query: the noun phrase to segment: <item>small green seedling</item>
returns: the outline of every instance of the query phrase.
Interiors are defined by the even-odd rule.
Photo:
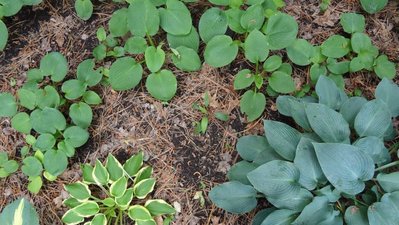
[[[11,174],[18,170],[19,166],[17,162],[14,160],[9,160],[8,156],[6,152],[0,152],[0,178],[4,178],[9,176]]]

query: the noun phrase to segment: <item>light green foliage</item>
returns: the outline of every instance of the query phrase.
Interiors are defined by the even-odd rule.
[[[257,206],[257,198],[266,198],[273,207],[259,212],[253,221],[255,225],[275,224],[294,225],[344,224],[353,225],[368,225],[395,224],[398,218],[399,186],[399,172],[393,172],[391,168],[398,165],[399,161],[391,162],[396,156],[396,152],[389,152],[384,143],[384,138],[389,132],[393,116],[399,103],[392,101],[390,96],[395,94],[399,87],[385,77],[377,87],[376,99],[371,101],[358,97],[348,98],[344,92],[340,90],[332,80],[322,74],[316,85],[318,100],[312,97],[300,98],[289,96],[278,96],[277,107],[280,113],[293,118],[298,125],[299,130],[280,122],[265,120],[265,136],[245,136],[238,139],[237,152],[243,160],[232,166],[228,174],[229,182],[214,187],[208,195],[214,204],[230,212],[238,214],[249,212]]]
[[[161,216],[169,218],[175,214],[175,209],[163,200],[159,199],[153,200],[146,200],[144,205],[138,205],[136,199],[144,199],[153,191],[155,183],[155,179],[151,178],[152,170],[144,169],[149,167],[145,167],[140,170],[143,164],[143,153],[141,152],[128,159],[123,166],[111,153],[107,158],[105,165],[97,160],[94,168],[88,164],[82,165],[83,175],[83,180],[75,183],[65,185],[64,187],[71,197],[64,201],[65,205],[70,208],[62,217],[62,221],[66,224],[80,224],[85,220],[90,222],[91,225],[118,224],[127,224],[126,215],[133,221],[139,224],[144,220],[151,224],[155,224],[154,216]],[[144,176],[142,175],[142,180],[138,181],[140,174],[137,170],[150,172]],[[102,193],[92,191],[90,184],[96,185]]]
[[[199,30],[199,34],[202,40],[206,43],[208,43],[214,37],[220,35],[224,35],[227,30],[228,25],[227,20],[226,13],[218,8],[210,8],[202,15],[200,19],[198,28]]]
[[[28,200],[24,198],[19,198],[21,199],[16,200],[5,206],[0,214],[0,220],[3,224],[22,225],[39,225],[39,217],[34,207]]]
[[[361,5],[366,12],[370,14],[373,14],[378,12],[384,8],[387,5],[388,1],[389,0],[381,0],[377,1],[373,0],[360,0]]]
[[[92,0],[76,0],[74,5],[77,15],[83,20],[88,20],[91,16],[93,12],[93,5],[91,1]]]
[[[8,39],[8,31],[6,26],[3,21],[0,20],[0,51],[4,50],[5,47]]]
[[[6,152],[0,152],[0,178],[4,178],[15,172],[18,168],[19,167],[18,163],[14,160],[9,160]]]

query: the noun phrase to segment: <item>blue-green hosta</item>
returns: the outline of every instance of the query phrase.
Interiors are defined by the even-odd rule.
[[[24,198],[21,198],[7,205],[0,214],[0,218],[1,224],[8,225],[39,225],[39,220],[38,215],[35,209],[30,203],[29,201]]]
[[[157,225],[153,217],[164,216],[171,218],[175,213],[175,209],[163,200],[159,199],[142,201],[154,190],[156,180],[152,177],[152,168],[148,166],[143,166],[143,152],[133,156],[122,165],[111,153],[104,164],[97,160],[94,167],[88,164],[82,165],[83,181],[65,185],[65,190],[69,193],[70,197],[63,202],[70,208],[62,217],[62,221],[66,224],[102,225],[109,224],[121,225],[130,224],[127,220],[132,220],[138,225]]]
[[[91,106],[102,103],[98,94],[88,89],[99,83],[102,79],[102,73],[94,68],[94,60],[85,60],[78,66],[76,79],[65,80],[68,70],[68,63],[64,56],[57,52],[53,52],[46,55],[40,62],[40,67],[27,71],[27,82],[18,90],[16,97],[9,93],[0,93],[0,117],[11,117],[11,126],[19,132],[25,135],[26,145],[20,149],[23,164],[21,170],[29,179],[28,189],[33,193],[38,193],[43,183],[42,176],[51,182],[67,168],[69,158],[75,154],[75,149],[84,145],[90,136],[87,130],[91,123],[93,116]],[[0,177],[5,177],[19,168],[18,164],[13,160],[8,160],[6,153],[0,153]]]
[[[348,97],[329,77],[321,76],[316,85],[317,98],[311,97],[297,98],[290,96],[280,96],[277,100],[277,108],[281,114],[291,117],[298,124],[297,129],[281,122],[264,120],[265,136],[245,136],[238,139],[237,150],[243,160],[234,165],[228,173],[229,182],[214,187],[208,196],[216,205],[230,212],[240,214],[253,210],[257,205],[258,198],[266,198],[273,207],[259,212],[254,220],[253,225],[344,225],[395,225],[399,219],[399,173],[392,169],[399,161],[391,162],[396,156],[396,149],[388,150],[383,141],[393,140],[397,136],[392,118],[399,116],[399,87],[385,77],[376,88],[375,99],[369,101],[362,97]]]

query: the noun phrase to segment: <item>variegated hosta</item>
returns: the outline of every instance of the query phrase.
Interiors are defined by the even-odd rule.
[[[175,209],[163,200],[159,199],[143,201],[154,190],[155,183],[155,179],[151,178],[152,172],[152,168],[148,166],[143,166],[143,153],[141,152],[127,160],[123,166],[111,153],[108,157],[104,165],[97,160],[94,167],[88,164],[82,165],[83,181],[65,185],[65,190],[69,193],[70,197],[63,202],[71,209],[66,212],[62,218],[63,222],[70,225],[75,224],[95,225],[120,224],[126,224],[127,219],[126,215],[138,225],[157,225],[153,217],[162,216],[166,216],[170,218],[175,213]],[[140,204],[142,201],[144,205]]]
[[[234,165],[228,173],[229,182],[214,187],[210,193],[211,200],[218,206],[230,212],[240,214],[253,210],[257,205],[257,198],[265,198],[275,207],[261,210],[254,219],[253,225],[343,225],[395,225],[399,219],[399,173],[391,168],[398,165],[399,161],[391,162],[396,156],[397,144],[389,151],[383,142],[393,140],[398,136],[391,120],[399,115],[399,87],[387,79],[383,79],[376,89],[376,99],[369,101],[362,97],[348,97],[329,77],[321,76],[316,85],[317,98],[312,97],[298,98],[290,96],[280,96],[277,100],[277,108],[281,114],[291,117],[298,125],[296,129],[281,122],[264,120],[265,136],[245,136],[238,139],[237,150],[243,160]]]

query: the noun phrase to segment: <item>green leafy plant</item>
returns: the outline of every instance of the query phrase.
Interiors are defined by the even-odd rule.
[[[93,13],[93,4],[91,0],[75,0],[75,5],[74,3],[75,10],[79,18],[80,18],[85,21],[90,19]],[[120,3],[124,2],[124,0],[111,0],[116,3]],[[105,0],[101,0],[99,1],[103,1]]]
[[[25,134],[26,145],[20,149],[23,163],[21,168],[23,173],[30,178],[28,188],[32,193],[38,193],[43,183],[42,175],[49,181],[55,180],[67,167],[69,158],[75,154],[75,149],[84,145],[90,136],[87,130],[91,123],[93,115],[91,105],[101,104],[101,99],[95,92],[87,89],[98,84],[102,80],[102,75],[99,70],[94,70],[94,60],[86,60],[79,64],[77,71],[77,79],[64,80],[68,70],[68,63],[64,56],[57,52],[53,52],[46,55],[40,62],[40,68],[32,69],[27,72],[27,82],[17,92],[17,99],[9,93],[0,93],[0,117],[11,117],[11,126],[19,132]],[[9,173],[16,170],[14,165],[10,170],[10,161],[3,163],[3,171]],[[68,116],[67,119],[63,113],[65,109]]]
[[[14,160],[9,160],[6,152],[0,152],[0,178],[4,178],[8,176],[18,170],[19,166],[19,164]]]
[[[97,160],[94,167],[88,164],[82,165],[83,181],[65,185],[65,190],[69,193],[70,197],[63,202],[70,208],[62,217],[62,221],[67,224],[85,224],[94,225],[113,224],[117,225],[122,224],[131,224],[125,221],[128,217],[138,225],[157,225],[153,217],[164,216],[171,217],[175,214],[175,209],[163,200],[159,199],[153,200],[145,200],[154,189],[156,180],[151,178],[152,172],[152,168],[148,166],[143,166],[143,153],[141,152],[129,159],[122,165],[111,153],[104,164]]]
[[[371,0],[360,0],[362,8],[363,8],[367,13],[372,14],[376,13],[380,11],[387,5],[388,1],[389,0],[381,0],[377,1]]]
[[[321,76],[316,85],[317,99],[313,97],[297,98],[290,96],[278,96],[277,107],[280,113],[293,118],[302,132],[282,122],[264,120],[265,136],[245,136],[238,139],[237,150],[243,160],[234,165],[228,173],[229,182],[214,187],[208,196],[216,205],[230,212],[239,214],[249,212],[257,206],[257,198],[265,198],[276,208],[270,208],[260,211],[256,216],[253,224],[260,225],[289,224],[324,225],[342,224],[355,225],[363,224],[367,225],[396,224],[398,219],[399,173],[392,169],[399,161],[392,162],[391,154],[395,153],[396,149],[388,150],[383,141],[392,140],[398,135],[393,127],[392,118],[399,115],[399,103],[394,96],[399,96],[399,87],[391,81],[385,78],[381,81],[376,90],[376,99],[369,101],[362,97],[348,97],[329,77]]]
[[[2,20],[4,17],[8,17],[12,16],[16,14],[20,11],[23,6],[29,6],[36,5],[42,2],[42,0],[3,0],[1,1],[0,2],[0,51],[3,51],[6,45],[8,38],[8,31],[6,26]]]
[[[38,215],[35,209],[30,203],[29,201],[24,198],[21,198],[7,205],[0,214],[0,221],[5,225],[39,225],[39,220]]]
[[[326,11],[330,5],[331,4],[331,0],[321,0],[320,8],[322,12]]]

